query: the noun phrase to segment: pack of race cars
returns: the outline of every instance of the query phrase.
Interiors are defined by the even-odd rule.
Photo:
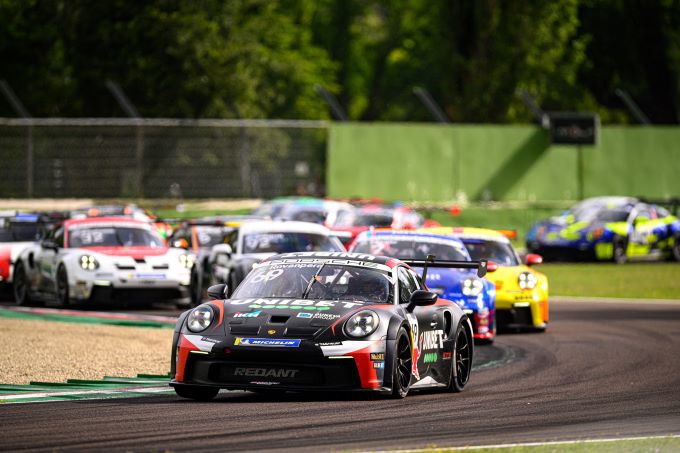
[[[49,303],[62,307],[100,303],[121,306],[132,303],[165,300],[196,307],[181,314],[174,333],[171,384],[181,397],[210,400],[222,388],[271,392],[291,390],[363,389],[403,397],[412,389],[432,387],[461,392],[469,378],[475,344],[493,343],[499,330],[544,331],[549,323],[548,280],[533,267],[547,258],[584,257],[623,262],[641,257],[666,257],[680,261],[680,220],[661,207],[630,198],[602,197],[583,201],[560,216],[534,225],[527,236],[527,254],[521,259],[505,233],[488,229],[438,226],[410,208],[373,203],[352,203],[306,198],[285,198],[267,202],[248,216],[222,216],[166,222],[135,206],[98,206],[62,214],[7,213],[0,217],[0,284],[11,285],[16,304]]]

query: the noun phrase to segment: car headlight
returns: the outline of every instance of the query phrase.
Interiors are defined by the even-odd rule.
[[[483,288],[483,284],[481,280],[472,278],[466,278],[462,283],[462,293],[466,296],[478,296],[482,292]]]
[[[179,261],[182,267],[189,269],[194,266],[195,260],[195,256],[190,254],[182,254],[180,255],[179,256]]]
[[[376,330],[379,324],[379,318],[377,314],[370,310],[362,310],[349,318],[345,324],[345,333],[351,337],[358,338],[368,336]]]
[[[99,268],[99,264],[95,257],[91,255],[84,255],[80,257],[80,267],[84,270],[93,271]]]
[[[521,289],[534,289],[537,284],[537,280],[536,276],[532,273],[528,272],[523,272],[518,275],[518,284]]]
[[[213,319],[214,314],[212,309],[205,305],[201,305],[190,312],[187,318],[187,326],[190,331],[195,332],[201,332],[209,327]]]

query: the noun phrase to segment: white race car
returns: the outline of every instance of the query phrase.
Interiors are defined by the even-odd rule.
[[[208,261],[208,269],[203,269],[200,262],[194,268],[194,277],[191,283],[201,285],[191,290],[202,297],[209,286],[220,283],[227,283],[231,293],[252,269],[253,265],[270,256],[281,253],[304,252],[344,252],[345,248],[337,237],[326,227],[313,223],[293,221],[254,221],[244,223],[226,235],[225,243],[213,246]]]
[[[92,218],[67,220],[61,225],[51,230],[44,239],[23,250],[15,264],[14,275],[14,293],[16,302],[21,305],[36,301],[56,301],[58,305],[64,307],[73,302],[95,301],[122,304],[129,302],[178,299],[187,297],[191,270],[196,256],[185,250],[168,248],[149,223],[127,218],[99,217]]]

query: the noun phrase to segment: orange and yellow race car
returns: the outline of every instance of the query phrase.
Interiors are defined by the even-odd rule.
[[[432,233],[450,235],[461,239],[473,260],[486,259],[495,262],[499,268],[489,277],[496,286],[496,320],[499,330],[508,329],[520,329],[545,330],[549,320],[548,291],[548,281],[546,275],[537,271],[529,266],[542,263],[541,255],[528,254],[523,264],[506,235],[496,230],[462,227],[439,227],[422,230]]]

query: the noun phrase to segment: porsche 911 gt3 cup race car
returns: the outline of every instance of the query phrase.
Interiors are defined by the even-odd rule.
[[[42,240],[23,250],[16,263],[14,275],[14,293],[17,304],[28,304],[32,301],[56,301],[61,306],[66,306],[73,302],[97,301],[118,303],[159,299],[177,299],[187,297],[190,272],[195,257],[181,249],[168,249],[149,223],[126,218],[108,217],[69,220],[51,230]]]
[[[366,390],[403,397],[412,389],[439,388],[457,392],[463,390],[469,379],[473,355],[472,327],[467,316],[456,303],[438,298],[436,294],[428,291],[418,275],[404,262],[392,258],[342,252],[317,252],[276,255],[257,265],[228,300],[223,299],[226,285],[216,285],[209,290],[215,299],[179,316],[174,333],[171,365],[172,385],[179,396],[202,400],[212,399],[221,388],[261,391],[308,390]],[[479,276],[486,272],[486,262],[438,262],[431,266],[453,266],[478,269]]]
[[[530,267],[543,261],[540,255],[528,254],[522,263],[508,238],[498,231],[478,228],[458,227],[442,227],[427,230],[459,238],[464,243],[473,260],[486,259],[498,265],[497,269],[489,276],[496,288],[495,308],[498,327],[502,329],[527,329],[544,330],[547,326],[549,319],[548,292],[548,280],[546,275]]]
[[[597,197],[584,200],[559,216],[535,224],[527,234],[526,241],[527,249],[531,252],[540,254],[547,260],[562,260],[585,259],[610,260],[620,264],[630,259],[663,256],[680,261],[680,220],[661,206],[641,202],[635,198],[623,197]]]
[[[487,278],[478,278],[474,272],[468,269],[438,268],[430,271],[427,275],[426,284],[431,291],[436,292],[439,296],[457,303],[469,316],[472,323],[474,338],[482,342],[490,343],[494,341],[496,333],[495,312],[496,288]],[[461,241],[449,236],[418,232],[393,230],[374,230],[364,232],[359,235],[350,250],[351,252],[390,256],[401,259],[425,260],[428,255],[435,255],[437,259],[448,260],[471,261],[470,255]],[[422,277],[423,268],[414,268],[418,272]]]

